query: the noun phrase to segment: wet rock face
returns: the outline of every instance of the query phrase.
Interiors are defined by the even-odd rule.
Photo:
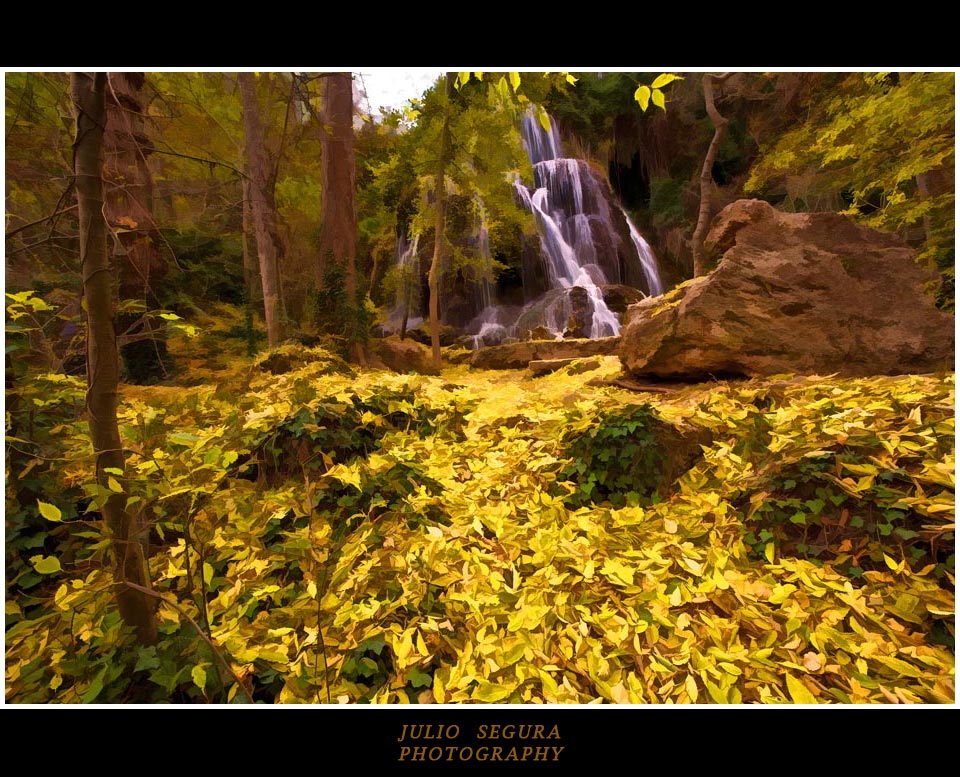
[[[570,314],[564,334],[565,339],[589,338],[593,312],[593,308],[587,291],[581,287],[574,287],[569,290]]]
[[[619,355],[626,369],[635,375],[684,380],[786,373],[859,375],[921,373],[954,368],[954,316],[937,310],[928,290],[936,276],[915,263],[914,252],[896,236],[874,230],[834,213],[782,213],[760,200],[740,200],[726,207],[715,219],[705,244],[708,253],[720,258],[716,270],[665,295],[629,307]]]

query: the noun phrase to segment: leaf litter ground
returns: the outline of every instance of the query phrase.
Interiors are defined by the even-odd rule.
[[[196,388],[123,387],[121,415],[133,501],[153,522],[151,572],[160,596],[160,645],[136,649],[113,614],[101,543],[62,564],[42,599],[7,602],[7,697],[9,701],[213,701],[287,703],[952,703],[954,699],[954,377],[792,378],[684,386],[670,394],[636,394],[602,383],[620,373],[614,356],[585,373],[576,365],[543,377],[451,367],[436,377],[353,370],[318,348],[297,369],[280,376],[239,368]],[[79,421],[60,430],[67,462],[59,473],[64,495],[92,480],[88,442]],[[637,465],[659,460],[669,476],[651,479]],[[196,635],[206,628],[216,653]]]

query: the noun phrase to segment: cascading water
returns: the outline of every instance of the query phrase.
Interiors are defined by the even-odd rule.
[[[602,178],[583,160],[564,157],[554,121],[546,131],[531,112],[523,120],[524,142],[534,170],[534,188],[530,190],[518,179],[514,185],[519,202],[533,213],[540,237],[539,266],[524,268],[525,293],[529,301],[520,312],[502,309],[485,300],[480,312],[467,329],[474,334],[475,345],[491,344],[543,327],[556,339],[566,335],[600,337],[619,334],[620,322],[604,301],[602,287],[610,283],[630,285],[653,297],[664,292],[652,250],[610,192]],[[582,327],[570,327],[582,318]],[[527,278],[534,279],[529,290]]]
[[[421,271],[418,251],[419,235],[415,235],[409,240],[403,234],[398,238],[396,267],[396,289],[394,306],[387,321],[381,326],[385,332],[404,332],[408,328],[412,328],[421,323],[423,319],[419,312],[420,295],[419,290]]]

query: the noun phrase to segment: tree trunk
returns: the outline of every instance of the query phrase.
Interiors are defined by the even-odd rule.
[[[159,252],[159,236],[153,217],[153,182],[146,158],[153,149],[145,127],[146,101],[142,89],[146,80],[141,72],[108,73],[106,92],[106,123],[104,133],[104,157],[105,215],[112,234],[113,263],[117,270],[119,281],[119,300],[136,300],[144,303],[148,310],[161,307],[153,286],[164,274],[166,269]],[[163,329],[153,330],[149,319],[135,313],[117,315],[118,332],[122,334],[142,320],[142,329],[130,333],[148,336],[121,345],[120,350],[129,380],[140,383],[167,377],[168,353]]]
[[[241,242],[245,293],[247,304],[251,309],[262,305],[262,290],[257,257],[255,251],[251,249],[251,244],[253,230],[253,219],[251,210],[250,181],[249,176],[242,179],[242,201]],[[248,176],[250,171],[246,171]]]
[[[716,130],[706,153],[700,176],[700,201],[698,219],[692,239],[693,271],[695,277],[705,274],[704,259],[704,243],[711,217],[711,196],[714,190],[712,171],[720,145],[728,123],[727,119],[720,115],[715,105],[714,81],[721,82],[730,76],[730,72],[716,77],[708,73],[703,76],[703,84],[706,110]]]
[[[439,370],[441,366],[439,300],[439,289],[445,245],[446,188],[445,183],[446,168],[449,160],[451,143],[450,130],[450,118],[451,102],[454,92],[454,73],[447,73],[445,77],[445,102],[443,123],[441,133],[441,144],[435,184],[435,238],[434,251],[428,276],[429,294],[429,325],[431,340],[433,366]]]
[[[238,75],[243,107],[244,135],[247,168],[250,178],[249,186],[250,204],[259,261],[268,344],[272,349],[282,341],[282,331],[280,317],[279,280],[276,220],[275,212],[270,206],[268,191],[271,171],[267,163],[255,87],[254,73],[241,71]]]
[[[119,356],[116,337],[112,273],[107,250],[103,186],[103,136],[106,119],[105,98],[106,74],[72,73],[71,89],[76,115],[76,134],[74,146],[74,169],[78,202],[80,258],[84,300],[87,316],[87,359],[89,428],[96,458],[96,478],[101,487],[108,488],[111,480],[123,485],[123,476],[113,477],[107,469],[124,470],[124,459],[117,419],[119,368]],[[156,642],[157,634],[153,603],[146,594],[123,585],[127,581],[146,588],[149,584],[138,520],[126,511],[127,493],[112,493],[101,510],[111,536],[118,605],[123,620],[135,629],[139,640],[146,645]]]
[[[342,279],[343,306],[342,310],[350,354],[361,363],[365,362],[363,348],[366,332],[362,331],[356,262],[357,221],[354,202],[355,182],[355,163],[353,117],[353,90],[352,73],[328,74],[322,81],[321,133],[322,171],[321,221],[319,254],[315,266],[315,281],[318,289],[324,289],[330,278],[330,270],[336,266],[338,279]],[[340,289],[326,289],[327,294],[339,296]]]

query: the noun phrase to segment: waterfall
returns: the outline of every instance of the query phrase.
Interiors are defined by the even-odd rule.
[[[620,321],[604,301],[602,287],[611,283],[633,286],[649,297],[664,293],[653,252],[601,177],[585,160],[564,157],[555,122],[546,131],[530,111],[522,121],[524,143],[535,173],[532,189],[518,179],[513,183],[519,203],[533,214],[539,235],[539,267],[524,267],[525,293],[529,302],[511,323],[509,314],[486,302],[468,329],[480,343],[492,345],[490,334],[497,340],[518,336],[543,326],[552,337],[573,336],[601,337],[620,334]]]
[[[652,250],[647,242],[639,232],[629,217],[624,213],[630,232],[630,236],[638,253],[644,275],[647,281],[650,296],[658,296],[664,294],[664,288],[659,273],[657,262]]]
[[[475,303],[477,310],[482,311],[493,304],[492,280],[493,276],[493,262],[489,240],[489,229],[487,225],[486,212],[482,200],[479,199],[475,227],[479,264],[476,270],[477,279],[474,285],[476,298]]]
[[[390,333],[403,332],[420,324],[423,320],[420,310],[420,292],[419,287],[421,275],[420,259],[418,253],[419,235],[414,235],[411,240],[402,234],[398,239],[396,252],[395,281],[396,287],[394,305],[387,319],[382,325],[383,330]]]

